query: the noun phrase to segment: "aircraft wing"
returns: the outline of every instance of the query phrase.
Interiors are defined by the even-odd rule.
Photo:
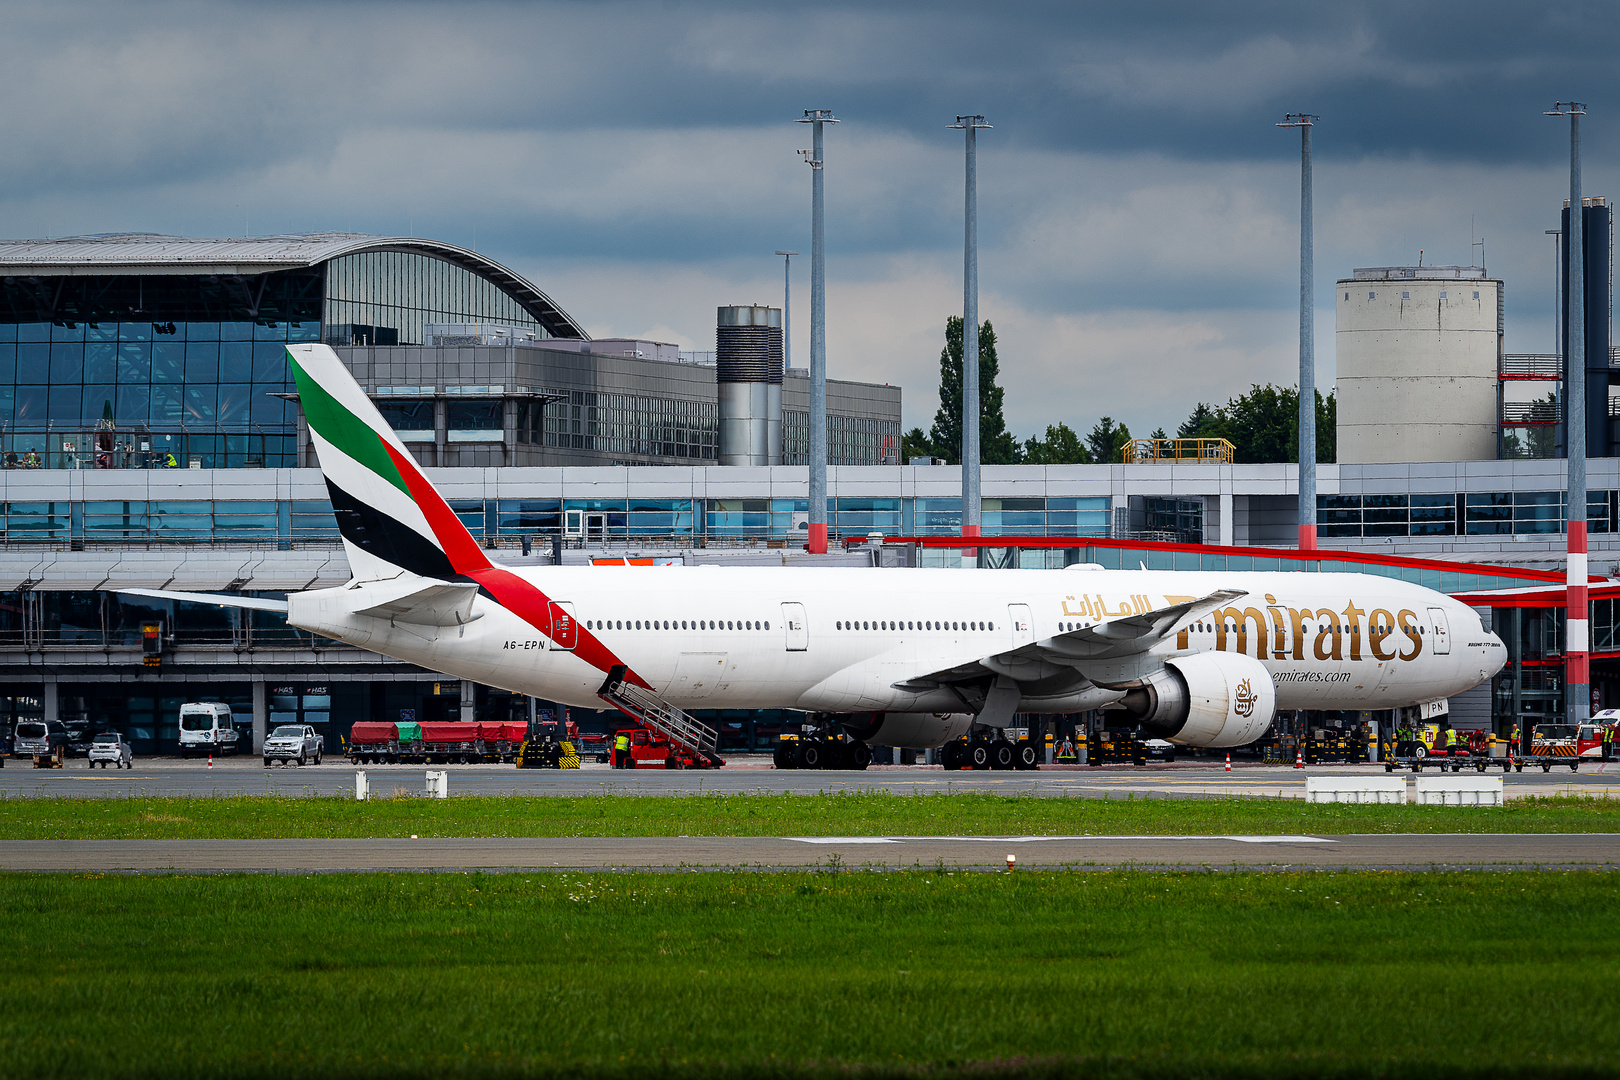
[[[1035,682],[1059,673],[1083,670],[1087,660],[1112,659],[1148,651],[1165,638],[1188,617],[1203,614],[1247,594],[1245,590],[1219,590],[1206,596],[1132,615],[1109,619],[1078,630],[1066,632],[935,672],[911,677],[894,685],[898,689],[920,692],[961,683],[976,682],[995,675],[1021,682]]]

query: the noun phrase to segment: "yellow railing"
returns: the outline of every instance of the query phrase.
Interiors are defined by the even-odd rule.
[[[1223,438],[1181,439],[1135,439],[1124,446],[1122,458],[1124,464],[1153,463],[1233,463],[1235,446]]]

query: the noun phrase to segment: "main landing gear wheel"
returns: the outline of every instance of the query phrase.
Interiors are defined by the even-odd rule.
[[[864,743],[856,743],[850,748],[849,759],[851,768],[858,770],[864,770],[871,764],[872,754],[870,747]]]
[[[1020,743],[1017,748],[1016,768],[1026,770],[1035,769],[1038,764],[1038,753],[1035,744],[1026,740]]]
[[[981,770],[989,767],[989,751],[984,745],[973,745],[969,752],[969,760],[971,767],[976,770]]]
[[[1014,747],[1004,741],[999,741],[992,746],[992,767],[997,770],[1009,770],[1013,768],[1015,759]]]
[[[825,755],[820,745],[812,740],[801,741],[798,751],[798,759],[800,767],[806,769],[816,769],[821,767]]]

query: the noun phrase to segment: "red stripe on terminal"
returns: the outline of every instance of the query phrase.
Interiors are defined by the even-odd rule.
[[[1571,685],[1584,685],[1589,684],[1589,660],[1587,652],[1569,654],[1566,660],[1566,682]]]
[[[489,591],[499,604],[554,641],[550,598],[531,583],[505,569],[494,566],[443,499],[409,459],[379,437],[380,441],[397,468],[456,572],[470,578]],[[626,680],[648,689],[653,688],[576,620],[574,654],[605,673],[617,666],[624,666]]]
[[[1587,523],[1583,522],[1571,521],[1568,525],[1567,551],[1572,554],[1586,554],[1588,550]]]

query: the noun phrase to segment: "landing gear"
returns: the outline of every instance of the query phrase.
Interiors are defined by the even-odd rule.
[[[773,764],[777,769],[866,770],[872,762],[872,752],[867,744],[850,738],[843,734],[807,733],[799,736],[783,735],[773,751]]]
[[[974,769],[1015,770],[1033,770],[1039,764],[1039,751],[1034,741],[1027,737],[1018,738],[1016,742],[1007,739],[1005,730],[997,728],[975,728],[968,734],[946,744],[942,749],[943,765],[948,770]]]

